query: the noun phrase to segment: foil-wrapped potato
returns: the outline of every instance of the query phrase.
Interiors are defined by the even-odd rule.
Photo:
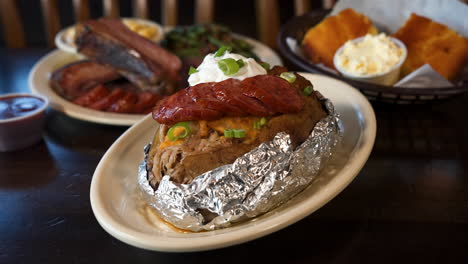
[[[160,101],[153,111],[153,118],[161,124],[156,132],[150,148],[145,148],[145,158],[140,165],[138,181],[143,197],[161,218],[179,228],[192,231],[211,230],[226,227],[233,223],[262,214],[284,202],[302,190],[313,180],[325,163],[338,139],[337,116],[331,103],[314,90],[312,84],[298,73],[288,72],[286,68],[277,66],[267,71],[255,61],[229,54],[228,58],[214,54],[206,59],[212,64],[199,66],[191,72],[203,71],[191,80],[202,80]],[[242,70],[245,76],[234,75]],[[217,73],[218,69],[222,70],[227,76]]]

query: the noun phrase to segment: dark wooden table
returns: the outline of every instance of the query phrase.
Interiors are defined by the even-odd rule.
[[[377,116],[378,132],[374,149],[367,163],[355,180],[338,196],[319,210],[297,223],[273,234],[238,246],[198,253],[164,253],[142,250],[123,243],[106,233],[95,220],[89,201],[90,182],[95,168],[105,151],[127,128],[94,124],[77,120],[52,110],[48,112],[47,126],[42,142],[21,151],[0,154],[0,263],[239,263],[277,263],[416,263],[468,263],[468,94],[448,100],[425,105],[410,106],[373,104]],[[32,66],[47,50],[0,50],[0,93],[28,91],[27,77]]]

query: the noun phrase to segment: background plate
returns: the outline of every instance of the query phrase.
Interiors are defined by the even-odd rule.
[[[224,247],[248,241],[271,233],[298,221],[321,207],[344,189],[358,173],[365,163],[373,147],[376,131],[376,124],[374,112],[366,98],[355,89],[343,82],[324,76],[305,73],[300,73],[312,81],[317,90],[330,99],[341,116],[343,132],[343,139],[330,161],[308,188],[281,206],[263,215],[221,230],[197,233],[182,233],[166,224],[149,212],[138,196],[137,176],[138,166],[144,156],[143,147],[151,141],[158,124],[148,116],[130,128],[111,146],[97,166],[92,180],[90,194],[92,209],[98,221],[105,230],[118,239],[129,244],[146,249],[162,251],[198,251]]]
[[[98,123],[112,125],[131,125],[142,119],[144,115],[127,114],[113,113],[94,110],[77,105],[70,102],[60,96],[53,90],[49,84],[49,77],[52,72],[60,67],[83,58],[82,56],[60,50],[54,50],[38,61],[32,69],[29,75],[29,87],[33,93],[40,94],[49,98],[51,108],[60,111],[72,117],[83,120]],[[254,45],[253,51],[264,61],[272,65],[282,65],[282,62],[277,53],[264,44],[250,38],[235,34],[236,37],[241,38]]]

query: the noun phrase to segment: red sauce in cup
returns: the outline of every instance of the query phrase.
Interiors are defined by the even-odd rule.
[[[32,112],[40,108],[44,105],[44,101],[38,98],[31,96],[12,96],[8,97],[0,98],[0,120],[3,120],[27,115]]]

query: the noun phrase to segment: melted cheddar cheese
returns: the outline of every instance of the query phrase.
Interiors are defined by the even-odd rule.
[[[248,143],[254,140],[258,134],[259,130],[254,128],[254,123],[261,119],[257,117],[225,117],[218,120],[212,121],[207,121],[207,126],[220,133],[223,134],[226,129],[243,129],[246,133],[246,137],[244,138],[244,142]]]
[[[226,129],[242,129],[246,131],[246,136],[242,140],[243,142],[248,144],[255,140],[260,130],[254,128],[254,123],[259,122],[260,118],[258,117],[225,117],[220,119],[212,121],[203,121],[205,120],[198,121],[198,132],[200,137],[205,137],[209,136],[210,128],[223,136]],[[158,148],[163,149],[167,147],[179,145],[183,143],[185,138],[171,141],[167,135],[161,143]],[[182,127],[176,127],[174,130],[174,136],[178,136],[186,130]],[[189,134],[187,138],[190,136]]]

